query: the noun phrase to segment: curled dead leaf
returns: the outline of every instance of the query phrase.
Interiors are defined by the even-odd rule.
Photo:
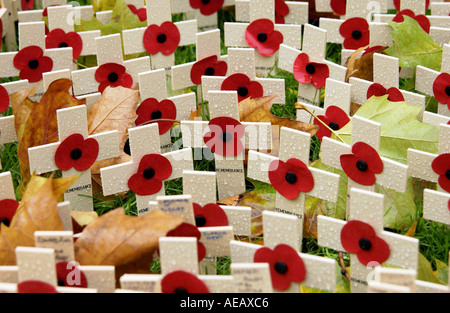
[[[346,82],[348,82],[350,77],[360,78],[369,81],[373,81],[373,57],[374,53],[382,53],[389,47],[381,47],[380,49],[371,52],[359,58],[358,58],[362,51],[364,51],[368,46],[359,49],[354,52],[349,58],[346,63],[348,69],[346,78]]]

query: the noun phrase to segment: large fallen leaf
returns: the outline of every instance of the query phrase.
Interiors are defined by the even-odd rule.
[[[436,276],[433,271],[432,267],[430,263],[423,254],[419,252],[419,260],[417,272],[417,279],[423,281],[439,284],[443,284],[442,283]]]
[[[359,58],[358,57],[361,53],[366,47],[362,47],[353,53],[349,58],[346,63],[348,69],[346,79],[348,83],[350,77],[358,78],[369,81],[373,81],[373,57],[374,53],[382,53],[388,47],[383,47],[375,51],[369,53]]]
[[[56,113],[58,109],[70,107],[86,103],[86,100],[78,100],[72,97],[69,90],[72,85],[71,80],[65,79],[60,79],[52,82],[38,104],[28,98],[36,88],[13,94],[11,98],[11,103],[16,122],[16,131],[18,138],[18,156],[22,179],[17,193],[21,195],[31,176],[30,172],[28,154],[28,148],[42,145],[58,141],[58,133]]]
[[[403,23],[388,22],[392,29],[391,35],[394,44],[389,48],[385,50],[385,54],[399,58],[399,63],[400,67],[406,67],[415,69],[417,65],[421,65],[425,67],[440,71],[442,59],[443,49],[440,45],[433,40],[431,36],[422,29],[416,20],[405,15]]]
[[[100,133],[107,131],[116,130],[119,132],[119,139],[120,155],[115,158],[95,162],[91,169],[92,175],[100,174],[100,168],[129,161],[131,157],[122,150],[128,137],[127,132],[128,128],[132,127],[134,122],[137,118],[136,109],[139,102],[139,92],[131,89],[118,86],[114,88],[109,87],[104,90],[100,99],[90,107],[87,113],[88,119],[88,127],[90,135]]]
[[[101,216],[87,225],[82,234],[77,240],[75,244],[75,248],[76,260],[82,265],[112,265],[116,267],[116,276],[119,277],[125,273],[149,273],[149,268],[152,261],[152,257],[158,246],[159,237],[164,236],[167,232],[176,227],[183,222],[182,218],[169,215],[161,211],[154,211],[143,217],[129,216],[125,215],[123,208],[118,208]]]
[[[55,179],[36,176],[32,176],[15,215],[12,219],[9,228],[0,223],[0,265],[16,265],[15,254],[15,248],[18,246],[34,246],[34,231],[47,231],[63,230],[63,225],[59,215],[57,205],[58,201],[62,196],[64,192],[79,176],[75,176]]]
[[[405,102],[390,102],[386,96],[380,97],[372,97],[363,104],[357,112],[357,115],[371,120],[381,124],[381,130],[380,155],[401,163],[407,164],[407,149],[411,148],[432,153],[437,153],[438,145],[438,128],[430,124],[420,122],[417,118],[422,108],[409,105]],[[349,144],[351,140],[352,121],[337,132],[344,141]]]

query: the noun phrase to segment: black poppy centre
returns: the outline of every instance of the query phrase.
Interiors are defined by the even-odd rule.
[[[8,218],[4,217],[0,218],[0,225],[3,224],[7,227],[11,226],[10,225],[10,220]]]
[[[143,171],[143,177],[146,179],[150,179],[154,177],[155,175],[155,170],[152,168],[148,168]]]
[[[204,75],[209,76],[214,76],[215,72],[214,68],[212,67],[208,67],[206,70],[205,68]]]
[[[157,119],[161,119],[162,115],[162,112],[158,110],[156,110],[152,112],[151,115],[151,119],[153,120]]]
[[[175,289],[174,292],[176,294],[184,294],[188,293],[188,292],[185,288],[181,287],[179,287]]]
[[[363,172],[367,171],[368,167],[367,163],[363,160],[359,160],[358,162],[357,160],[356,166],[359,171]]]
[[[446,95],[450,97],[450,86],[447,86],[445,89],[445,91]]]
[[[200,215],[195,217],[195,223],[197,227],[204,227],[202,226],[206,225],[206,221],[205,217],[204,217]]]
[[[77,160],[81,158],[82,154],[82,153],[81,149],[77,148],[71,151],[70,156],[73,160]]]
[[[112,83],[116,82],[119,78],[118,74],[115,72],[111,72],[108,76],[108,81]]]
[[[210,0],[201,0],[202,4],[206,5],[210,3]]]
[[[362,36],[362,32],[359,30],[355,30],[352,32],[352,36],[355,40],[359,40]]]
[[[233,137],[231,133],[227,132],[223,132],[221,135],[221,140],[226,143],[231,141]]]
[[[277,261],[274,265],[274,268],[276,272],[280,274],[284,274],[288,271],[288,267],[285,262],[281,261]]]
[[[332,122],[328,125],[332,130],[336,131],[339,130],[339,126],[337,122]]]
[[[167,36],[163,33],[159,33],[161,34],[158,34],[156,40],[157,38],[158,43],[162,44],[163,43],[167,40]]]
[[[259,34],[258,32],[257,38],[259,42],[265,42],[267,39],[268,38],[266,33],[262,32],[260,32]]]
[[[369,239],[365,238],[361,238],[359,241],[359,246],[362,250],[367,251],[369,251],[371,249],[372,245]]]
[[[450,180],[450,169],[448,169],[445,174],[446,178]]]
[[[314,65],[310,63],[307,65],[306,66],[306,72],[311,75],[313,75],[315,73],[316,69]]]
[[[285,180],[290,184],[295,184],[297,181],[297,176],[296,174],[292,172],[287,172],[285,176]]]
[[[66,43],[66,42],[62,42],[57,46],[60,48],[66,48],[70,46]]]
[[[34,59],[33,59],[29,61],[28,65],[30,69],[35,69],[39,67],[39,63],[38,60]]]
[[[246,97],[248,94],[248,88],[244,86],[240,86],[237,90],[238,95],[242,97]]]

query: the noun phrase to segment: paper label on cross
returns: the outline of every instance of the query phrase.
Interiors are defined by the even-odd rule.
[[[273,292],[269,266],[268,263],[256,263],[252,264],[248,263],[232,263],[230,266],[234,281],[235,292],[240,293],[269,293]]]
[[[176,216],[183,218],[185,222],[191,224],[195,225],[195,221],[193,207],[192,197],[189,195],[179,195],[177,196],[157,196],[156,200],[158,204],[157,208],[168,214]]]
[[[147,18],[147,22],[148,26],[155,25],[159,26],[165,22],[171,22],[172,18],[171,13],[171,4],[170,0],[165,0],[161,1],[157,0],[152,0],[146,2]],[[141,53],[146,51],[144,44],[145,39],[144,35],[149,28],[135,28],[137,29],[125,30],[123,32],[124,53],[127,54]],[[180,40],[178,46],[183,46],[193,44],[195,43],[195,35],[197,31],[197,20],[191,20],[174,23],[180,34]],[[164,53],[158,51],[154,55],[152,50],[151,61],[151,69],[165,68],[167,71],[175,64],[174,53],[162,54]],[[168,33],[165,35],[173,35],[172,33]]]
[[[35,246],[41,248],[47,248],[54,249],[55,255],[55,263],[64,262],[70,262],[75,260],[74,244],[73,237],[73,232],[69,231],[36,231],[34,234],[35,242]]]
[[[119,156],[118,141],[118,133],[116,130],[88,136],[86,106],[83,105],[64,109],[57,110],[58,130],[59,142],[36,147],[29,148],[28,152],[30,161],[30,170],[39,174],[54,171],[59,169],[56,163],[57,152],[61,144],[71,135],[78,134],[84,138],[97,141],[98,147],[98,153],[95,161]],[[93,209],[92,191],[90,167],[86,170],[82,171],[78,171],[72,167],[70,169],[62,171],[64,177],[75,175],[82,175],[77,180],[65,193],[65,200],[71,202],[72,209],[78,211],[88,211]],[[64,156],[65,162],[69,162],[69,156]],[[73,159],[74,163],[81,155],[77,159]],[[78,147],[74,147],[75,150],[78,149]]]
[[[127,290],[147,292],[154,293],[161,293],[161,283],[162,275],[135,274],[125,274],[120,277],[120,285],[123,290]]]
[[[234,239],[233,226],[221,226],[219,227],[200,227],[198,228],[201,234],[201,238],[200,240],[204,245],[206,249],[206,257],[221,257],[230,255],[230,249],[229,242]]]
[[[388,246],[389,252],[383,262],[396,266],[416,270],[418,265],[418,248],[419,240],[389,232],[383,230],[384,200],[384,196],[376,193],[355,188],[350,189],[349,221],[359,221],[371,226],[375,232],[377,237],[381,238]],[[343,221],[323,216],[319,216],[318,221],[318,244],[338,251],[345,251],[343,242],[341,242],[341,235],[348,222]],[[368,264],[363,264],[357,256],[357,254],[351,254],[351,286],[352,292],[362,292],[366,290],[368,276],[375,266],[381,265],[375,259],[371,261],[363,260]],[[372,257],[376,258],[381,257],[382,251],[378,250],[373,252]],[[367,214],[369,209],[372,214]]]
[[[136,195],[138,214],[143,215],[147,214],[149,210],[149,201],[154,200],[165,193],[164,184],[164,180],[170,180],[182,177],[183,170],[193,170],[192,150],[187,148],[160,155],[160,142],[159,137],[158,124],[149,124],[128,129],[131,157],[131,161],[124,163],[102,168],[100,171],[104,195],[109,195],[130,190],[128,183],[130,179],[133,175],[139,175],[137,171],[143,158],[147,155],[157,155],[168,160],[171,166],[171,174],[168,178],[163,180],[161,189],[155,193],[147,190],[143,191],[145,193],[151,193],[146,195]]]

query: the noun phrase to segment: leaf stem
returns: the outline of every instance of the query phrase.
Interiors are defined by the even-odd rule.
[[[332,129],[324,122],[319,118],[305,106],[302,104],[297,102],[296,104],[295,102],[295,108],[298,109],[304,110],[306,111],[322,124],[325,127],[335,135],[337,139],[344,143],[346,142]]]
[[[338,252],[339,262],[341,269],[342,276],[343,274],[349,282],[350,280],[350,275],[349,275],[343,259],[343,252]]]

